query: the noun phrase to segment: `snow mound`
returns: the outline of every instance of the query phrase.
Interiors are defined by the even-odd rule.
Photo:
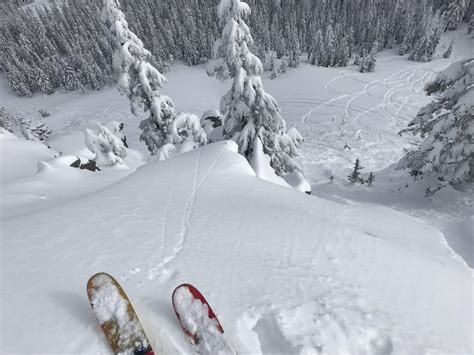
[[[0,134],[0,175],[2,183],[30,175],[36,172],[38,161],[50,159],[58,154],[57,152],[38,142],[21,139],[6,131],[2,131]]]

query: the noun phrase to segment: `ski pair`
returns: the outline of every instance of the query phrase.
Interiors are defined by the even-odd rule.
[[[87,283],[87,293],[94,313],[114,353],[122,355],[154,355],[154,352],[135,311],[128,297],[118,282],[111,276],[105,273],[99,273],[92,276]],[[199,353],[235,353],[226,342],[223,337],[224,331],[215,314],[204,297],[196,288],[189,284],[184,284],[177,287],[173,292],[172,301],[174,310],[183,330],[189,338],[190,342],[195,345]]]

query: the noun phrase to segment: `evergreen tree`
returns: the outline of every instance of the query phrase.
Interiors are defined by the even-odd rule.
[[[362,58],[361,59],[359,65],[359,71],[363,73],[366,72],[373,72],[375,69],[376,63],[377,51],[378,45],[375,41],[370,52]]]
[[[197,116],[183,113],[176,114],[172,100],[168,97],[160,94],[158,90],[163,87],[167,79],[151,64],[152,58],[151,53],[144,48],[141,40],[128,28],[128,24],[123,13],[121,12],[118,0],[106,0],[102,15],[103,22],[109,26],[117,47],[114,57],[114,68],[120,73],[119,84],[119,91],[127,95],[130,100],[132,112],[135,112],[138,107],[144,107],[151,115],[140,123],[140,127],[143,131],[140,137],[146,144],[151,154],[158,154],[161,159],[165,159],[175,152],[180,152],[195,148],[205,143],[207,139]]]
[[[441,28],[447,23],[458,24],[463,16],[467,22],[474,8],[472,4],[466,11],[465,0],[377,0],[331,1],[308,0],[249,0],[254,9],[247,19],[255,40],[251,50],[262,58],[269,51],[276,53],[276,58],[286,57],[288,66],[293,67],[298,65],[300,54],[307,54],[309,63],[327,66],[345,66],[347,51],[350,59],[355,48],[362,58],[369,53],[375,40],[379,46],[377,50],[400,45],[400,54],[411,53],[416,49],[425,53],[415,55],[428,61],[437,35],[428,31],[429,25],[436,16],[435,11],[440,10],[444,21]],[[113,51],[113,37],[99,19],[101,1],[87,1],[63,0],[51,2],[51,6],[35,7],[34,12],[9,1],[0,6],[0,70],[6,73],[8,67],[16,67],[19,74],[12,73],[7,78],[14,91],[21,95],[29,95],[37,91],[50,92],[57,89],[74,90],[85,88],[98,89],[117,81],[110,61]],[[219,35],[217,1],[191,0],[158,1],[154,0],[122,0],[125,14],[130,21],[130,28],[153,54],[150,63],[161,72],[168,71],[173,60],[179,59],[190,65],[201,63],[210,59],[214,41]],[[322,32],[322,45],[313,45],[318,31]],[[74,70],[75,78],[71,71],[63,73],[67,64]],[[41,85],[34,79],[35,75],[43,78]],[[333,33],[331,41],[330,27]]]
[[[336,60],[335,36],[331,25],[330,24],[327,28],[326,33],[324,39],[324,52],[322,55],[322,66],[327,67],[333,66],[335,64]]]
[[[409,123],[409,127],[401,132],[411,132],[415,135],[419,134],[425,139],[418,149],[406,155],[400,163],[402,167],[409,167],[415,176],[423,175],[436,174],[450,183],[457,183],[469,181],[473,181],[474,175],[474,104],[472,87],[474,83],[474,59],[465,59],[454,63],[444,71],[438,74],[434,81],[427,85],[425,89],[428,95],[434,94],[438,96],[432,103],[421,109],[416,118]]]
[[[462,20],[467,9],[468,5],[468,0],[446,0],[446,4],[442,7],[442,13],[445,23],[445,31],[450,30],[455,30]]]
[[[31,128],[31,133],[37,140],[42,142],[47,140],[53,131],[44,123],[41,123]]]
[[[282,56],[280,65],[278,69],[278,72],[281,74],[285,73],[287,71],[288,65],[289,60],[287,56]]]
[[[250,7],[245,3],[239,0],[221,0],[218,9],[221,25],[223,29],[221,38],[217,40],[215,46],[214,61],[209,66],[209,74],[220,79],[233,78],[233,83],[231,88],[221,101],[221,112],[225,113],[224,126],[224,138],[236,141],[239,147],[239,152],[247,158],[256,171],[257,169],[256,162],[262,161],[264,154],[269,158],[271,166],[278,175],[284,175],[300,168],[293,158],[297,155],[296,147],[292,139],[287,134],[285,120],[280,116],[278,104],[275,99],[264,90],[261,78],[263,67],[261,61],[248,49],[254,44],[249,28],[243,19],[250,14]]]
[[[321,65],[322,63],[322,54],[324,50],[324,45],[323,38],[321,30],[318,30],[315,35],[315,36],[308,53],[308,60],[311,65]]]
[[[12,132],[11,127],[11,121],[9,113],[6,110],[3,106],[1,107],[0,108],[0,128],[10,132]],[[0,131],[1,134],[1,130]]]
[[[355,184],[355,183],[364,181],[360,176],[360,170],[364,169],[363,168],[360,163],[360,161],[358,157],[355,162],[353,170],[351,174],[349,176],[348,174],[348,179],[351,184]]]
[[[371,186],[375,180],[375,176],[374,176],[373,172],[370,172],[370,173],[367,179],[366,180],[366,184],[369,186]]]
[[[415,43],[413,51],[410,53],[409,58],[411,60],[424,62],[432,60],[440,40],[441,34],[441,28],[439,18],[435,17],[430,22],[430,23],[423,28],[423,32],[417,42]]]

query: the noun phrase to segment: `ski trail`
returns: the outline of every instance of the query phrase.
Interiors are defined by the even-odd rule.
[[[199,190],[216,166],[224,153],[226,149],[223,148],[214,162],[204,175],[200,182],[199,179],[199,171],[201,164],[201,150],[198,151],[198,158],[197,156],[194,172],[194,179],[192,191],[186,203],[184,210],[181,229],[178,237],[178,241],[175,245],[170,255],[166,256],[158,266],[150,271],[148,279],[152,280],[158,277],[161,282],[165,282],[172,278],[177,274],[177,270],[169,268],[169,264],[175,260],[183,250],[188,238],[189,230],[189,226],[192,219],[197,194]]]
[[[337,94],[338,92],[330,88],[330,85],[336,81],[343,78],[351,77],[351,72],[347,70],[344,70],[340,71],[338,76],[335,77],[325,84],[325,89],[329,91]]]
[[[307,118],[313,113],[317,110],[324,106],[328,105],[333,102],[341,99],[346,97],[354,95],[355,94],[344,94],[330,100],[329,100],[314,108],[309,111],[302,116],[301,121],[302,123],[307,124]]]
[[[161,262],[155,267],[149,270],[148,275],[148,279],[151,280],[155,279],[157,277],[164,278],[171,273],[166,269],[166,265],[171,261],[170,256],[165,257],[165,253],[167,245],[168,235],[168,218],[170,205],[174,197],[175,193],[175,185],[176,184],[172,183],[171,191],[165,205],[163,223],[162,222],[161,235],[162,236],[161,243],[161,256],[160,258]],[[175,181],[175,167],[173,161],[171,164],[172,177],[171,181]]]

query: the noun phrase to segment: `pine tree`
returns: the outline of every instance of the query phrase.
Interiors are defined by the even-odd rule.
[[[349,176],[348,174],[348,179],[351,184],[355,184],[355,183],[363,181],[363,180],[360,176],[360,170],[364,169],[363,168],[360,163],[360,161],[358,157],[355,162],[353,170],[351,174]]]
[[[277,72],[281,74],[286,73],[288,66],[289,58],[285,55],[281,57],[281,60],[280,65]]]
[[[45,123],[41,123],[31,128],[31,133],[37,140],[42,142],[47,140],[52,133],[52,131]]]
[[[12,132],[11,127],[11,122],[10,115],[6,110],[4,107],[0,107],[0,128],[10,132]]]
[[[221,38],[216,41],[214,56],[215,60],[209,65],[208,71],[210,75],[222,79],[233,78],[233,83],[231,88],[221,101],[221,112],[225,113],[224,134],[226,139],[231,139],[237,142],[241,154],[245,156],[256,170],[255,162],[261,160],[264,154],[269,158],[271,166],[278,175],[284,175],[300,168],[293,158],[297,155],[297,149],[293,141],[287,134],[285,121],[280,115],[277,101],[270,95],[264,91],[261,76],[263,69],[261,61],[249,49],[253,44],[253,39],[244,18],[250,14],[250,7],[245,3],[239,0],[221,0],[218,9],[221,25],[223,29]]]
[[[361,59],[359,65],[359,71],[363,73],[366,72],[373,72],[376,66],[376,62],[378,43],[376,42],[375,41],[370,52]]]
[[[375,176],[374,176],[373,172],[370,172],[370,173],[367,179],[366,180],[366,184],[369,186],[371,186],[375,180]]]
[[[324,45],[323,38],[321,30],[318,30],[316,33],[308,53],[308,60],[311,65],[321,65],[322,63],[322,54],[324,50]]]
[[[408,167],[418,175],[426,175],[435,174],[442,178],[450,183],[459,183],[474,180],[474,115],[474,102],[472,98],[474,79],[472,74],[474,70],[474,59],[465,59],[454,63],[444,71],[438,74],[434,81],[428,84],[425,89],[428,95],[437,94],[437,98],[433,102],[422,108],[414,120],[409,123],[409,127],[401,132],[410,132],[415,135],[419,134],[425,139],[418,149],[406,155],[399,164],[403,167]]]
[[[410,60],[424,62],[432,60],[440,40],[441,34],[441,28],[439,18],[435,17],[430,22],[430,23],[423,27],[422,34],[421,32],[420,37],[415,44],[413,50],[410,54],[408,59]]]
[[[152,58],[151,53],[143,47],[142,41],[128,28],[128,24],[123,13],[121,12],[118,0],[106,0],[101,19],[109,26],[117,48],[114,57],[114,68],[120,73],[119,86],[119,91],[127,95],[130,100],[132,112],[135,112],[137,108],[143,106],[145,110],[150,112],[150,116],[141,122],[140,127],[143,131],[140,137],[146,144],[151,154],[158,154],[161,159],[165,159],[175,152],[180,152],[192,149],[206,143],[207,139],[197,116],[184,113],[176,114],[172,100],[168,97],[160,94],[158,90],[163,87],[167,79],[151,64]]]
[[[334,65],[335,64],[336,56],[335,39],[333,30],[331,25],[330,24],[327,28],[326,33],[324,39],[324,52],[322,55],[322,65],[325,67],[329,67]]]
[[[450,30],[455,30],[462,20],[467,9],[468,5],[468,0],[446,0],[446,3],[442,10],[442,15],[444,19],[445,23],[445,31]]]

